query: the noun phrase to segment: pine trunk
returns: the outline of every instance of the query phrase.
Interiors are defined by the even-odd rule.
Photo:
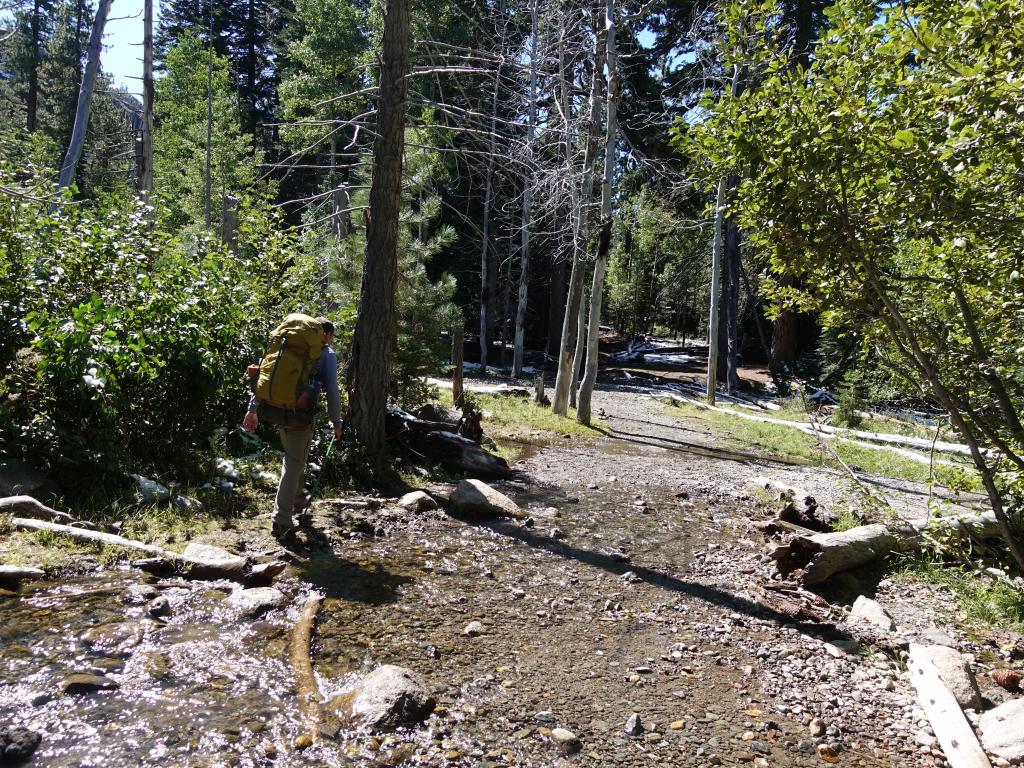
[[[407,78],[409,66],[410,0],[388,0],[385,15],[376,138],[374,144],[374,163],[370,194],[366,253],[357,315],[347,376],[350,408],[350,424],[358,439],[370,453],[381,453],[385,444],[385,416],[390,380],[390,358],[395,335],[395,291],[397,276],[397,250],[406,110]]]
[[[153,0],[145,0],[144,12],[143,101],[142,158],[142,167],[139,176],[139,189],[144,201],[151,202],[153,187],[153,147],[154,103],[155,95],[153,75]]]

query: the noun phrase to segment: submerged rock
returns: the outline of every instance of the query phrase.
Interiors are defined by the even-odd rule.
[[[241,614],[247,616],[258,616],[272,609],[282,607],[288,603],[288,597],[278,589],[271,587],[259,587],[247,589],[238,589],[227,598],[227,603]]]
[[[60,686],[62,694],[85,694],[102,691],[116,690],[120,687],[117,682],[103,675],[83,674],[72,674],[65,677]]]
[[[21,727],[6,727],[0,729],[0,764],[14,764],[26,760],[39,746],[42,737],[40,733]]]
[[[330,700],[324,709],[346,724],[357,727],[390,728],[422,722],[434,710],[435,702],[423,680],[411,670],[393,665],[382,665],[360,680],[353,689]]]
[[[233,554],[217,546],[195,543],[189,543],[183,553],[184,557],[195,562],[189,566],[189,575],[198,578],[232,578],[237,579],[243,576],[247,563],[246,558]]]
[[[456,511],[489,515],[501,515],[520,516],[522,512],[519,506],[511,499],[480,480],[472,479],[468,480],[460,480],[450,498],[451,503]]]
[[[126,622],[95,626],[88,630],[81,636],[81,640],[92,648],[110,654],[125,654],[129,652],[141,642],[145,631],[139,624]]]

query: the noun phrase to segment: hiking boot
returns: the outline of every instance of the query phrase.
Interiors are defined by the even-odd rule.
[[[289,522],[285,523],[275,520],[272,526],[272,536],[279,541],[282,541],[293,536],[296,532],[297,528]]]

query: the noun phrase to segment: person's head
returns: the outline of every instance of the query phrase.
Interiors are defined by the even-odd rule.
[[[316,319],[320,324],[324,333],[324,343],[328,345],[333,341],[335,330],[335,326],[331,321],[324,317],[320,317]]]

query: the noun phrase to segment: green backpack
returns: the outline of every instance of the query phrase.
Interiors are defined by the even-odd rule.
[[[259,367],[255,390],[257,400],[271,422],[275,421],[276,411],[292,412],[297,411],[308,411],[311,419],[314,402],[314,392],[308,383],[319,359],[324,343],[324,332],[320,323],[312,317],[298,313],[288,315],[270,335],[270,345]]]

